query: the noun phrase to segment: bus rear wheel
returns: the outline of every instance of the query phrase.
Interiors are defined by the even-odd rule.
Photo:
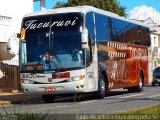
[[[143,91],[144,81],[143,80],[143,76],[140,72],[139,82],[138,86],[133,87],[129,88],[128,87],[128,92],[139,92]]]
[[[43,100],[47,103],[53,103],[55,100],[55,96],[51,94],[47,95],[42,95]]]
[[[140,72],[139,83],[139,84],[136,88],[136,92],[140,92],[144,90],[143,89],[144,83],[142,74]]]

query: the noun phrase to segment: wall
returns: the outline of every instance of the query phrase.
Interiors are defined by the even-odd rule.
[[[33,12],[33,0],[1,0],[0,7],[0,46],[4,46],[2,47],[0,47],[0,51],[2,51],[6,54],[0,54],[0,61],[4,60],[8,60],[11,59],[11,56],[7,57],[6,53],[7,51],[7,43],[10,37],[14,35],[12,34],[18,33],[20,32],[21,22],[24,15],[28,13]],[[17,50],[18,46],[17,46],[13,48],[16,50]]]
[[[8,37],[11,33],[11,23],[12,17],[6,16],[2,15],[4,16],[0,15],[0,42],[7,42]]]

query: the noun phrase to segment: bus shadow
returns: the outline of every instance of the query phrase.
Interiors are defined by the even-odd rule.
[[[65,95],[61,96],[57,96],[54,103],[64,103],[62,102],[67,103],[71,103],[75,102],[79,103],[77,102],[87,101],[94,100],[98,100],[98,97],[97,99],[93,93],[89,93],[87,94],[82,94],[68,95],[69,96]],[[108,95],[104,98],[109,99],[113,99],[109,97],[112,97],[110,96],[123,95],[128,93],[128,91],[127,91],[110,91],[109,95]]]
[[[57,95],[54,102],[52,103],[74,103],[74,102],[76,103],[84,101],[97,100],[98,100],[93,93],[90,93],[86,94],[75,94],[63,95],[59,96]],[[114,90],[109,92],[105,98],[106,99],[120,99],[119,96],[127,94],[129,94],[131,93],[126,90],[122,89],[119,90]],[[43,100],[41,96],[40,97],[33,99],[23,100],[23,101],[12,103],[15,104],[46,104]],[[151,85],[147,85],[149,86],[145,86],[148,87],[152,87]],[[127,99],[124,101],[128,100],[130,99]],[[139,99],[138,97],[137,99]]]

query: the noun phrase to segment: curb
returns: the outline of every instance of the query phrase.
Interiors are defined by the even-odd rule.
[[[9,101],[1,101],[0,99],[0,106],[7,106],[11,105],[11,102]]]
[[[0,106],[7,106],[15,104],[26,104],[41,100],[41,97],[36,95],[32,96],[30,95],[26,95],[22,93],[0,93]]]
[[[16,98],[19,98],[15,96],[18,96],[20,95],[21,97],[22,93],[10,93],[6,92],[8,93],[4,92],[1,92],[0,95],[0,106],[8,106],[12,104],[12,102],[17,101],[19,100]]]

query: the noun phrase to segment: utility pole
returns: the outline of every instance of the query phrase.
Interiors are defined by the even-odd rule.
[[[46,0],[33,0],[33,2],[40,1],[40,10],[45,10],[46,8]]]

